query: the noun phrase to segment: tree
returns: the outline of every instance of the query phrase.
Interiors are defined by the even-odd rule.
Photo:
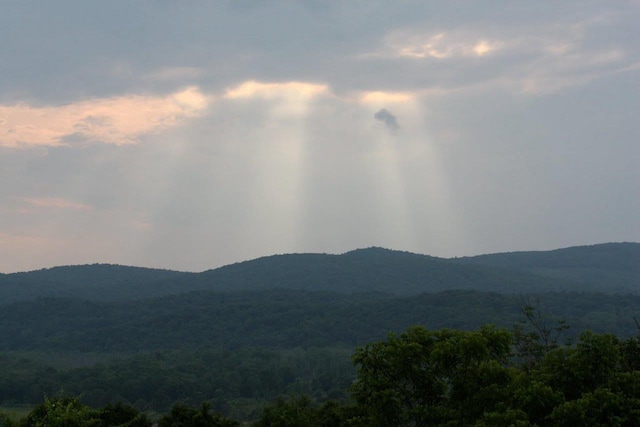
[[[540,369],[533,373],[553,388],[563,393],[567,400],[579,399],[583,393],[592,392],[600,387],[608,387],[617,381],[616,379],[621,370],[621,353],[620,342],[615,336],[608,334],[597,334],[587,331],[581,335],[575,347],[563,347],[555,349],[546,354],[540,365]]]
[[[537,298],[534,304],[529,298],[522,298],[522,313],[526,318],[519,324],[515,325],[513,329],[515,352],[516,357],[525,369],[531,369],[539,363],[547,352],[558,347],[558,342],[561,337],[570,327],[565,320],[558,319],[555,326],[551,326],[550,315],[541,308],[539,300]]]
[[[212,413],[209,403],[205,402],[201,406],[199,410],[183,403],[178,403],[173,406],[169,414],[165,415],[158,420],[158,427],[236,427],[240,424],[238,422],[224,417],[216,413]]]
[[[100,410],[99,416],[101,421],[101,427],[112,427],[116,426],[123,427],[151,427],[153,423],[151,421],[146,415],[141,413],[134,407],[118,402],[114,404],[108,404]]]
[[[539,367],[530,372],[529,376],[537,385],[539,392],[531,395],[538,402],[542,401],[539,396],[546,396],[544,408],[539,405],[535,419],[530,408],[523,407],[539,425],[578,425],[583,426],[608,425],[631,426],[640,425],[640,372],[629,368],[629,363],[624,361],[625,347],[618,338],[610,334],[598,334],[588,331],[581,335],[574,347],[559,347],[548,352],[541,361]]]
[[[20,426],[23,427],[99,427],[101,424],[98,411],[83,404],[75,397],[56,397],[47,399],[42,403],[33,408],[31,412],[21,421]]]
[[[2,411],[0,411],[0,427],[14,427],[17,425],[10,416]]]
[[[302,397],[286,400],[282,398],[278,398],[276,402],[263,410],[260,419],[254,425],[254,427],[283,427],[306,426],[312,426],[314,423],[316,411],[310,398],[303,396]]]
[[[638,406],[638,400],[631,400],[627,397],[619,393],[615,393],[607,388],[598,388],[594,392],[584,393],[579,399],[568,401],[561,405],[557,406],[549,417],[555,425],[572,426],[637,426],[640,421]]]
[[[387,340],[369,344],[356,350],[353,358],[357,368],[357,379],[352,388],[352,393],[357,405],[363,410],[363,423],[375,426],[414,426],[443,424],[451,421],[465,423],[478,419],[485,413],[499,408],[508,397],[512,373],[507,366],[511,345],[511,334],[506,330],[498,330],[491,326],[484,327],[477,331],[469,332],[444,329],[437,331],[430,331],[422,327],[415,326],[398,336],[390,334]]]
[[[301,426],[310,427],[340,427],[350,425],[348,421],[354,408],[350,406],[348,407],[336,401],[328,401],[318,407],[308,396],[302,396],[297,398],[288,399],[278,398],[275,403],[264,408],[258,421],[252,425],[255,427],[297,427]]]

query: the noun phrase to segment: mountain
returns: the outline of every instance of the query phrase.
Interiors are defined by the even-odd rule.
[[[506,271],[491,266],[455,264],[446,259],[380,248],[370,248],[352,251],[339,255],[317,254],[299,254],[277,255],[231,265],[201,273],[185,279],[190,282],[189,287],[198,282],[200,288],[221,291],[272,289],[322,290],[346,293],[361,292],[383,292],[400,295],[411,295],[455,289],[473,289],[500,292],[525,292],[532,289],[545,290],[555,290],[562,285],[553,279],[541,278],[528,272]]]
[[[560,280],[568,284],[573,284],[585,291],[595,291],[613,293],[632,293],[637,294],[640,289],[640,243],[630,243],[611,243],[567,248],[548,251],[534,251],[491,254],[453,259],[452,261],[464,265],[472,265],[497,267],[513,271],[525,271],[541,277]]]
[[[166,284],[177,278],[191,274],[176,271],[124,266],[108,264],[94,264],[90,265],[65,266],[26,272],[0,275],[0,304],[32,299],[42,297],[62,297],[103,300],[128,300],[175,293],[179,293],[181,289],[169,289]]]
[[[455,289],[488,291],[503,293],[525,293],[555,291],[589,291],[611,293],[636,293],[640,284],[640,243],[610,243],[537,252],[517,252],[448,259],[380,248],[359,249],[339,255],[323,254],[297,254],[275,255],[238,263],[199,273],[191,273],[104,264],[59,267],[29,272],[0,275],[0,305],[42,297],[68,297],[100,301],[124,301],[174,295],[197,290],[209,290],[224,292],[279,289],[349,293],[380,292],[399,295],[414,295]]]

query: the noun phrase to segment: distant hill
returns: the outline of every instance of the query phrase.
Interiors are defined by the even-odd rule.
[[[453,259],[452,261],[465,265],[477,265],[498,267],[514,271],[526,271],[539,276],[561,280],[569,286],[572,282],[577,289],[613,293],[632,293],[637,294],[640,290],[640,243],[609,243],[603,244],[567,248],[549,251],[535,251],[492,254]]]
[[[319,290],[347,293],[375,291],[401,295],[411,295],[455,289],[472,289],[499,292],[526,292],[532,289],[545,290],[557,290],[562,284],[552,279],[541,278],[526,271],[505,270],[491,266],[455,264],[446,259],[379,248],[369,248],[352,251],[341,255],[315,254],[293,254],[272,256],[235,264],[197,274],[195,277],[183,278],[191,283],[199,283],[198,288],[224,291],[278,289]]]
[[[144,298],[180,292],[179,289],[168,289],[157,283],[170,281],[189,274],[175,271],[106,264],[94,264],[90,265],[65,266],[20,273],[6,274],[0,275],[0,303],[8,303],[42,297],[59,297],[104,300],[124,300]]]
[[[323,254],[297,254],[275,255],[238,263],[199,273],[191,273],[103,264],[60,267],[29,272],[0,275],[0,305],[42,297],[61,297],[105,301],[121,301],[151,298],[199,290],[211,290],[222,292],[279,289],[349,293],[378,292],[400,295],[413,295],[457,289],[486,291],[504,293],[529,293],[553,291],[588,291],[610,293],[637,293],[640,286],[640,243],[611,243],[540,252],[517,252],[448,259],[378,248],[359,249],[339,255]]]

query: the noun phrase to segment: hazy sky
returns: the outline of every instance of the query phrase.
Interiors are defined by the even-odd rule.
[[[493,252],[546,249],[614,241],[640,241],[640,1],[380,1],[372,0],[262,1],[240,0],[218,1],[26,1],[0,0],[0,273],[62,265],[101,262],[198,271],[265,255],[295,252],[342,252],[361,247],[377,246],[447,257]]]

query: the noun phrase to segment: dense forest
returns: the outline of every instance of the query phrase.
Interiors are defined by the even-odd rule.
[[[0,276],[0,408],[51,404],[56,396],[98,418],[108,405],[124,405],[130,413],[158,418],[176,411],[202,417],[215,413],[219,420],[254,421],[284,411],[314,414],[314,418],[364,419],[375,415],[363,413],[354,384],[361,380],[365,351],[420,331],[432,337],[451,329],[460,334],[480,334],[488,323],[509,336],[508,378],[509,382],[542,368],[541,361],[565,351],[574,353],[587,337],[610,337],[617,352],[630,351],[638,333],[640,266],[640,243],[619,243],[540,252],[505,253],[466,258],[444,259],[377,248],[354,251],[341,255],[307,254],[269,256],[197,274],[112,265],[69,266]],[[547,328],[559,325],[562,339],[535,355],[535,366],[522,358],[523,320],[528,320],[529,333],[539,333],[524,307],[532,307]],[[534,422],[529,410],[512,401],[509,411],[521,421]],[[526,380],[556,389],[547,379]],[[562,397],[553,404],[570,401],[561,389]],[[462,424],[481,422],[464,418]]]
[[[638,313],[640,296],[585,293],[547,293],[524,296],[473,291],[451,291],[406,297],[383,294],[351,294],[283,290],[225,293],[202,291],[155,299],[130,302],[99,302],[71,299],[45,298],[3,306],[0,318],[0,351],[112,352],[132,352],[169,349],[223,349],[232,350],[249,347],[283,348],[341,346],[353,347],[385,336],[388,331],[399,331],[414,324],[434,328],[449,327],[469,330],[486,323],[509,326],[519,320],[524,299],[538,300],[544,309],[571,323],[573,336],[586,329],[626,336],[635,334],[634,318]]]
[[[348,398],[340,400],[332,399],[319,403],[306,396],[281,398],[264,406],[250,425],[257,427],[424,426],[505,426],[600,425],[635,426],[640,424],[640,340],[636,337],[622,340],[611,334],[582,333],[574,346],[559,344],[556,338],[565,328],[563,322],[549,327],[532,305],[524,309],[530,323],[512,331],[486,325],[472,332],[446,329],[432,331],[415,325],[399,335],[389,334],[388,338],[356,348],[352,358],[356,369],[355,380],[346,390]],[[198,407],[181,402],[173,404],[168,413],[151,415],[123,402],[109,403],[97,410],[72,397],[60,396],[46,399],[19,420],[0,411],[0,425],[11,427],[153,426],[154,421],[159,426],[172,427],[239,426],[241,422],[222,415],[206,401]]]

